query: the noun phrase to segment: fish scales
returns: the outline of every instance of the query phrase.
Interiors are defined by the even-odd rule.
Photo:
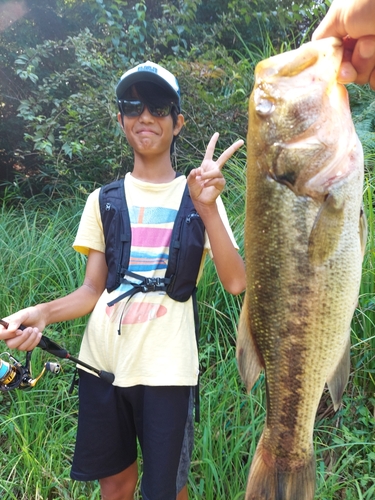
[[[315,492],[315,460],[313,446],[313,431],[316,412],[324,387],[327,382],[336,409],[339,405],[349,374],[350,325],[358,298],[363,254],[366,237],[366,226],[362,209],[363,167],[363,152],[352,123],[346,90],[335,81],[342,56],[341,41],[333,38],[306,44],[294,51],[276,56],[260,63],[256,68],[254,88],[249,103],[247,190],[245,233],[247,288],[238,330],[237,355],[239,370],[249,391],[263,368],[265,372],[267,403],[266,423],[251,465],[245,500],[313,500]]]

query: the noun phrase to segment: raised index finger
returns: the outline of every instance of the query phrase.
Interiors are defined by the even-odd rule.
[[[242,139],[238,140],[225,150],[220,156],[216,162],[219,168],[221,169],[227,161],[244,143],[245,142]]]

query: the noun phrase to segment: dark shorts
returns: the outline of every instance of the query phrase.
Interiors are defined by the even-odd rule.
[[[152,387],[148,386],[137,386],[128,388],[116,387],[87,372],[80,370],[79,393],[79,411],[77,437],[71,473],[73,480],[90,481],[114,475],[129,467],[137,458],[137,438],[139,441],[143,457],[142,494],[144,500],[175,500],[177,494],[187,482],[194,437],[193,416],[193,391],[191,387],[179,386]]]

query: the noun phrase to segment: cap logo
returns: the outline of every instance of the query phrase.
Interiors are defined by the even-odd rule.
[[[153,68],[155,67],[144,65],[146,66],[140,66],[138,67],[138,71],[147,71],[152,72],[156,74],[158,73],[157,68]]]

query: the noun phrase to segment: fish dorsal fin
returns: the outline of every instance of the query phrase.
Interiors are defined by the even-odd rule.
[[[317,215],[310,234],[308,244],[308,253],[310,262],[314,265],[322,265],[336,250],[341,237],[344,223],[344,201],[339,202],[332,194],[329,194],[323,203]]]

